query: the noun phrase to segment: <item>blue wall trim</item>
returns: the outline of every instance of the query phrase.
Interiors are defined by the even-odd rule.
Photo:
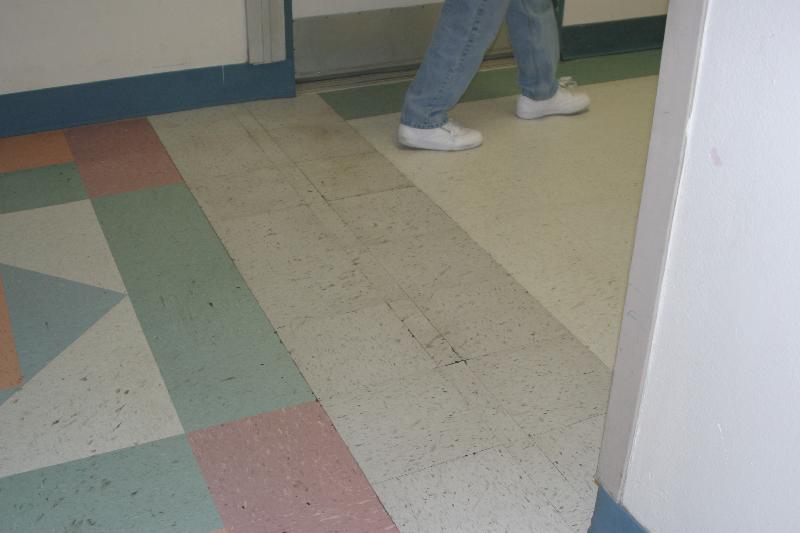
[[[601,487],[598,491],[595,509],[590,529],[588,533],[647,533],[647,530],[640,525],[636,520]]]
[[[661,48],[663,43],[666,23],[665,15],[606,22],[561,27],[561,50],[562,58],[566,60],[571,59]]]
[[[294,67],[291,58],[283,62],[259,65],[237,64],[177,71],[16,93],[0,95],[0,137],[29,133],[200,107],[269,98],[290,97],[295,95]]]

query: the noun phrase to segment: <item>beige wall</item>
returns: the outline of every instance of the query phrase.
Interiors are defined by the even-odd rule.
[[[244,0],[0,0],[0,94],[109,79],[192,68],[246,62],[246,45]]]

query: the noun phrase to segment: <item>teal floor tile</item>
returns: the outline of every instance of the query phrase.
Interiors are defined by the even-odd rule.
[[[74,163],[68,163],[44,167],[0,174],[0,213],[5,213],[42,207],[86,199],[87,197],[81,178]]]
[[[0,479],[0,530],[15,533],[97,532],[108,533],[206,533],[223,527],[186,437],[182,435],[147,444]]]
[[[648,51],[575,60],[561,63],[559,67],[558,76],[571,76],[580,84],[584,85],[658,74],[660,63],[660,50]],[[409,82],[393,83],[353,88],[322,93],[320,95],[338,114],[347,120],[363,118],[398,112],[402,109],[403,98]],[[471,101],[509,96],[519,93],[516,68],[510,67],[481,71],[475,78],[461,101]]]
[[[191,431],[280,408],[313,400],[313,395],[286,350],[194,199],[183,183],[95,199],[93,204],[138,316],[184,428]]]

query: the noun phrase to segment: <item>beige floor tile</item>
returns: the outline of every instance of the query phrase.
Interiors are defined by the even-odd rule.
[[[270,135],[289,157],[292,161],[299,162],[373,152],[372,146],[363,139],[363,137],[348,124],[344,122],[328,123],[324,122],[278,128],[268,130]]]
[[[531,533],[562,533],[570,531],[547,501],[538,492],[529,478],[519,475],[519,466],[505,449],[497,448],[487,450],[376,485],[377,493],[400,530],[409,533],[475,533],[498,532]]]
[[[434,465],[496,446],[524,439],[524,435],[508,416],[499,410],[488,408],[488,398],[482,398],[475,379],[468,374],[469,370],[463,364],[445,367],[375,385],[347,395],[337,396],[322,403],[369,480],[374,483],[427,468]]]
[[[557,430],[536,436],[534,440],[536,444],[555,465],[572,487],[588,501],[594,501],[597,489],[595,478],[604,422],[604,416],[597,416]]]
[[[0,214],[0,262],[5,264],[112,290],[122,292],[126,290],[90,200],[69,203],[10,213]]]
[[[249,111],[265,129],[273,129],[286,127],[310,125],[322,123],[340,123],[344,120],[317,94],[303,94],[294,98],[286,99],[263,100],[245,103],[243,107]]]
[[[467,125],[480,128],[487,140],[480,149],[460,154],[440,154],[399,149],[393,138],[398,116],[390,115],[352,121],[353,125],[424,192],[442,208],[526,288],[600,356],[610,366],[613,362],[630,257],[632,232],[641,191],[657,78],[651,77],[591,85],[584,88],[594,100],[590,112],[574,117],[552,117],[537,121],[521,121],[513,118],[514,97],[490,101],[496,110],[470,104],[457,106],[453,116]]]
[[[434,361],[412,335],[388,305],[381,304],[349,313],[325,318],[309,320],[294,327],[280,328],[279,334],[317,397],[324,400],[329,398],[410,374],[414,374],[434,368]]]
[[[349,197],[411,186],[409,181],[387,160],[380,154],[373,152],[369,153],[303,162],[299,164],[300,168],[327,201],[331,201]]]
[[[595,500],[583,491],[576,490],[556,467],[538,447],[527,442],[526,445],[515,445],[508,448],[509,452],[518,461],[519,469],[528,476],[532,484],[556,510],[566,524],[576,527],[592,517]]]
[[[389,305],[406,327],[433,359],[437,367],[451,364],[459,361],[459,357],[448,342],[423,314],[413,301],[406,299],[389,301]]]
[[[404,238],[418,237],[427,233],[459,229],[453,220],[422,192],[415,188],[407,188],[343,199],[330,204],[355,235],[365,244],[374,244]]]
[[[567,333],[563,326],[540,304],[536,301],[509,275],[500,279],[462,287],[457,287],[434,292],[432,296],[419,302],[419,307],[435,327],[452,346],[460,358],[469,358],[528,345],[537,339],[561,336]]]
[[[270,158],[237,119],[232,108],[213,108],[213,112],[201,110],[182,112],[184,114],[163,115],[149,118],[155,130],[187,184],[196,180],[215,176],[249,172],[273,165]],[[197,121],[191,118],[194,113],[198,114]]]
[[[251,216],[278,209],[285,209],[299,206],[303,200],[285,176],[292,168],[282,168],[265,167],[253,171],[201,178],[191,181],[189,187],[206,215],[212,223],[238,218]]]
[[[610,380],[610,372],[600,360],[570,334],[540,340],[522,349],[500,354],[485,356],[469,361],[469,366],[497,401],[497,406],[502,408],[530,435],[538,435],[606,413]]]
[[[373,253],[407,293],[413,296],[428,297],[435,291],[454,287],[463,287],[477,283],[506,277],[506,272],[498,265],[486,251],[477,244],[461,229],[455,229],[442,232],[430,233],[414,237],[395,240],[377,245],[372,248]]]

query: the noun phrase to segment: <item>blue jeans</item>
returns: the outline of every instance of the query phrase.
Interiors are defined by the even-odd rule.
[[[417,128],[437,128],[448,122],[447,111],[456,105],[477,72],[487,50],[495,38],[505,16],[519,74],[518,79],[522,94],[536,100],[551,98],[559,87],[555,76],[559,55],[558,30],[552,0],[446,0],[423,62],[406,95],[400,123]]]

